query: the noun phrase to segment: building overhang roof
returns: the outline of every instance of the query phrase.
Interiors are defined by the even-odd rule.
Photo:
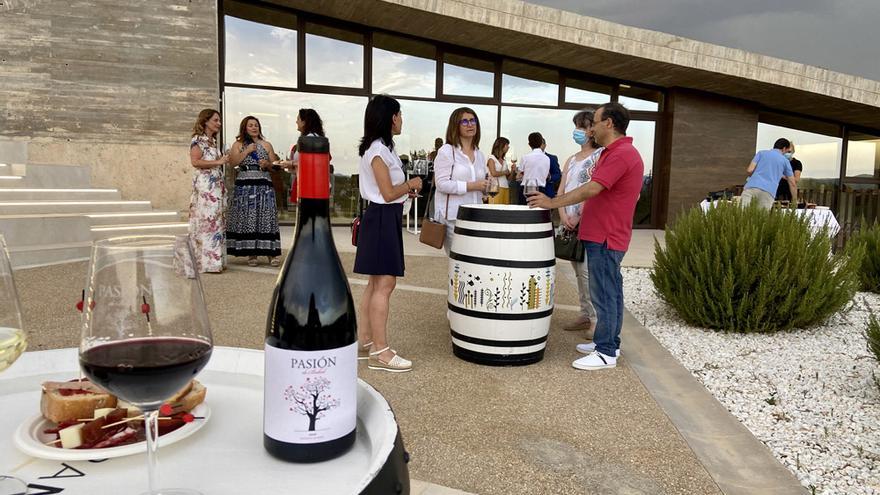
[[[764,108],[873,129],[880,129],[880,82],[799,63],[688,39],[664,33],[626,26],[573,13],[513,0],[382,0],[271,0],[276,4],[373,27],[497,54],[621,80],[667,88],[688,88],[753,102]]]

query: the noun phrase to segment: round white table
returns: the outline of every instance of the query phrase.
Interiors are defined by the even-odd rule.
[[[159,447],[159,486],[194,488],[206,494],[243,494],[298,493],[314,495],[409,493],[409,480],[402,445],[393,413],[385,400],[369,385],[359,379],[357,441],[352,450],[337,459],[315,464],[291,464],[272,458],[263,448],[262,418],[263,398],[263,352],[233,348],[215,347],[209,364],[197,377],[207,388],[206,404],[211,408],[211,417],[202,428],[188,437],[169,445]],[[19,425],[40,413],[41,382],[49,380],[64,381],[79,377],[77,349],[60,349],[26,353],[0,376],[0,473],[24,479],[36,494],[62,493],[66,495],[114,495],[145,492],[147,488],[146,457],[144,453],[104,460],[74,461],[40,459],[26,455],[14,446],[12,437]],[[387,484],[382,488],[376,488],[380,479]],[[395,481],[388,485],[389,473]]]

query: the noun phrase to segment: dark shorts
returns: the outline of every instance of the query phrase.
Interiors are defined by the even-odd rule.
[[[355,273],[370,275],[382,275],[403,276],[405,267],[404,260],[402,232],[402,203],[388,204],[381,204],[373,203],[365,211],[362,216],[358,236],[358,244],[355,258],[354,269]]]

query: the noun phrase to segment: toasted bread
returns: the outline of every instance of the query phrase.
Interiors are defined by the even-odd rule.
[[[42,384],[41,413],[47,419],[56,423],[61,423],[84,418],[93,418],[95,409],[104,408],[115,408],[117,404],[117,398],[89,381],[59,382],[46,382]]]
[[[181,404],[181,409],[188,412],[191,411],[205,400],[206,396],[206,387],[194,379],[191,383],[191,387],[189,391],[177,401]]]

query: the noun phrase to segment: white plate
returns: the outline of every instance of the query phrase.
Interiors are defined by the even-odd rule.
[[[43,430],[56,426],[39,414],[26,420],[18,427],[13,436],[13,441],[16,447],[25,454],[42,459],[70,461],[97,460],[126,456],[146,452],[146,441],[114,447],[98,449],[64,449],[45,444],[55,439],[55,435],[44,434]],[[210,417],[211,412],[208,406],[202,403],[191,411],[194,416],[203,417],[186,424],[175,430],[159,437],[159,447],[172,444],[193,434],[204,426]]]

